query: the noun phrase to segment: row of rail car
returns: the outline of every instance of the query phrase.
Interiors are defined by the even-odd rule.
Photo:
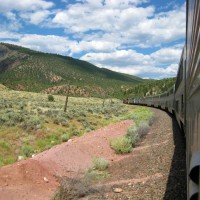
[[[146,97],[146,98],[131,98],[124,100],[124,103],[133,104],[143,105],[155,107],[163,109],[175,115],[180,127],[182,128],[185,134],[186,142],[186,156],[187,178],[187,199],[200,199],[200,186],[199,182],[200,178],[200,142],[200,0],[187,0],[186,5],[186,40],[185,45],[183,49],[180,61],[175,85],[164,93],[159,95]]]

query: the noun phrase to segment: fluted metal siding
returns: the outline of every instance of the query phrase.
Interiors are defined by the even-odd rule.
[[[199,181],[195,181],[197,176],[199,179],[200,159],[200,29],[200,0],[187,0],[187,21],[186,42],[186,103],[187,101],[186,110],[186,123],[187,155],[188,183],[188,199],[192,199],[192,195],[198,195],[194,193],[200,192],[195,188],[199,188]],[[200,200],[200,195],[198,197]]]

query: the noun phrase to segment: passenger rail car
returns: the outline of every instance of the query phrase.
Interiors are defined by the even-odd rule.
[[[187,0],[186,5],[186,44],[183,50],[180,61],[175,85],[164,93],[159,95],[142,98],[131,98],[124,100],[124,103],[151,106],[159,108],[164,109],[175,115],[180,127],[184,130],[185,135],[186,139],[186,155],[187,177],[187,200],[200,199],[200,0]]]

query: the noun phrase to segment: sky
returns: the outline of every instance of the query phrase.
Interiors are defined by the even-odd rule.
[[[161,79],[176,76],[181,53],[185,42],[185,0],[85,0],[0,0],[0,42],[6,42],[26,47],[44,52],[53,53],[64,55],[87,61],[99,67],[103,67],[115,71],[129,74],[145,78]]]

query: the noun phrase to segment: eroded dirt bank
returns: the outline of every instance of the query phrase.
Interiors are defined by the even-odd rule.
[[[67,176],[72,177],[85,170],[90,166],[92,162],[92,158],[95,156],[100,156],[110,160],[110,162],[118,161],[128,156],[127,155],[121,156],[115,154],[109,145],[109,140],[114,137],[125,134],[127,129],[132,123],[132,121],[126,120],[125,121],[119,122],[89,133],[81,137],[73,139],[68,142],[56,146],[44,152],[37,155],[33,158],[18,162],[12,165],[7,166],[0,168],[0,200],[46,200],[51,198],[52,194],[58,186],[57,177],[62,176]]]

